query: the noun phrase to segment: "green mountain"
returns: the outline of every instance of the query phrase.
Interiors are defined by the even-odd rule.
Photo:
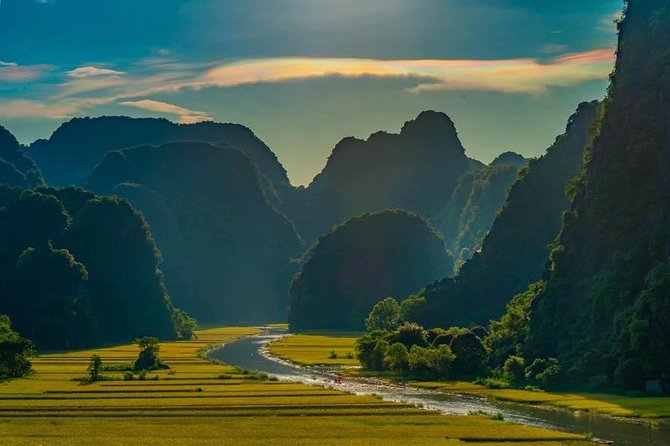
[[[564,218],[562,230],[553,250],[546,275],[546,288],[536,296],[531,308],[530,331],[526,355],[530,357],[557,357],[569,382],[642,388],[646,379],[670,379],[670,169],[670,0],[637,0],[629,1],[624,20],[620,24],[616,67],[595,138],[586,156],[585,172],[573,188],[574,203]]]
[[[468,171],[460,178],[445,207],[436,214],[430,217],[431,222],[442,232],[448,249],[452,252],[457,261],[457,269],[474,254],[479,247],[505,202],[510,188],[517,178],[518,172],[528,162],[521,156],[508,151],[498,157],[488,166],[478,169]]]
[[[598,107],[597,101],[580,104],[575,114],[570,117],[565,134],[561,135],[542,157],[531,161],[521,172],[518,179],[511,188],[503,207],[485,238],[479,251],[462,266],[457,276],[429,285],[424,293],[432,309],[430,319],[424,323],[438,326],[484,324],[502,314],[510,297],[526,289],[528,285],[541,277],[549,252],[548,246],[556,237],[560,230],[562,213],[569,208],[570,202],[565,193],[566,183],[581,171],[584,147],[588,144],[590,128],[595,118]]]
[[[36,140],[26,152],[40,167],[48,184],[55,186],[84,185],[93,169],[108,152],[146,144],[156,145],[177,141],[202,141],[214,143],[225,143],[244,151],[255,162],[261,175],[268,197],[278,209],[282,207],[281,201],[284,194],[290,195],[292,190],[285,170],[271,150],[245,126],[228,123],[202,122],[194,124],[177,124],[165,119],[147,118],[138,118],[118,117],[75,118],[61,125],[48,140]]]
[[[453,123],[447,115],[432,111],[424,111],[413,120],[406,122],[398,135],[381,132],[373,134],[366,140],[346,137],[336,145],[325,166],[308,187],[299,191],[299,208],[290,212],[303,238],[310,243],[333,226],[362,213],[398,208],[429,216],[442,208],[451,195],[459,179],[473,164],[466,155]]]
[[[304,256],[300,272],[295,276],[290,288],[291,301],[288,321],[293,329],[317,328],[326,329],[363,329],[365,318],[375,303],[382,298],[389,296],[404,296],[418,290],[422,285],[445,275],[453,269],[453,261],[439,236],[417,215],[398,210],[389,210],[378,213],[366,214],[352,218],[334,228],[316,242]]]
[[[300,255],[302,245],[292,223],[269,203],[261,185],[260,175],[254,161],[243,152],[222,144],[218,145],[202,142],[175,142],[156,146],[148,145],[108,153],[92,174],[88,183],[90,189],[103,194],[117,194],[127,198],[146,217],[163,256],[166,282],[175,302],[200,320],[207,322],[262,322],[281,319],[285,316],[286,294],[294,268],[291,264],[291,257]]]
[[[0,183],[22,188],[34,187],[42,184],[43,180],[40,171],[31,159],[25,156],[19,143],[13,135],[7,130],[0,125]]]
[[[161,280],[158,264],[160,257],[144,220],[124,199],[95,196],[91,193],[71,188],[60,190],[48,188],[24,190],[2,186],[0,190],[0,247],[0,313],[9,315],[18,331],[41,348],[52,349],[72,348],[104,343],[128,341],[144,335],[173,338],[181,331],[184,315],[173,306]]]

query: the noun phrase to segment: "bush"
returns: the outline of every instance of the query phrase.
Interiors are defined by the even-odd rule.
[[[395,298],[389,297],[376,303],[370,312],[365,322],[366,327],[368,331],[379,330],[393,330],[397,328],[400,323],[400,306]]]
[[[525,370],[525,376],[526,380],[545,386],[553,386],[559,384],[561,376],[561,368],[557,359],[553,358],[544,359],[536,358]]]
[[[450,344],[451,350],[456,356],[454,363],[454,372],[463,375],[470,375],[483,372],[486,368],[488,357],[488,352],[480,339],[470,331],[466,330],[459,333],[453,338]]]
[[[404,323],[395,331],[391,337],[390,342],[399,342],[403,344],[408,348],[414,346],[425,347],[428,345],[427,340],[427,334],[423,327],[414,323]]]
[[[135,371],[144,370],[155,370],[169,368],[163,364],[159,357],[160,347],[158,343],[158,339],[154,337],[144,337],[135,340],[135,343],[139,346],[140,350],[137,360],[135,362],[133,367]]]
[[[383,355],[381,359],[376,355],[375,350],[378,341],[384,339],[388,336],[387,332],[380,330],[377,330],[367,333],[356,341],[356,346],[355,346],[357,357],[364,368],[372,370],[379,370],[383,369]]]
[[[405,322],[423,323],[427,319],[428,306],[426,298],[417,296],[411,296],[400,303],[400,319]]]
[[[103,365],[101,357],[96,354],[93,354],[90,359],[89,365],[87,369],[89,376],[89,381],[93,382],[101,380],[102,376]]]
[[[402,343],[396,342],[389,347],[384,358],[384,362],[386,367],[391,370],[400,371],[408,369],[409,354],[406,346]]]
[[[503,363],[503,369],[504,377],[512,384],[516,386],[522,384],[525,378],[525,363],[522,357],[515,356],[511,356]]]

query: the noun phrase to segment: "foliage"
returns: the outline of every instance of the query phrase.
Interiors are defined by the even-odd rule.
[[[23,377],[30,373],[31,369],[31,363],[29,358],[34,352],[32,342],[21,337],[12,329],[11,322],[8,316],[4,315],[0,315],[0,379]]]
[[[400,303],[400,320],[407,322],[414,322],[418,323],[426,318],[426,312],[428,311],[426,297],[416,296],[411,296]]]
[[[203,322],[259,323],[284,318],[287,303],[286,292],[295,269],[290,260],[302,251],[301,241],[293,225],[270,199],[273,194],[263,186],[267,182],[251,158],[241,151],[217,140],[217,144],[201,142],[169,142],[158,146],[146,145],[108,153],[89,177],[88,188],[104,195],[119,195],[128,199],[145,217],[162,255],[162,266],[166,286],[176,305]],[[178,331],[190,331],[188,320],[178,319]]]
[[[504,361],[503,368],[504,376],[511,384],[516,385],[523,383],[525,376],[525,362],[523,358],[518,356],[510,356]]]
[[[442,241],[421,217],[399,210],[388,210],[382,212],[355,217],[336,227],[328,234],[324,235],[304,256],[300,273],[295,276],[290,288],[291,303],[288,317],[292,331],[312,328],[327,329],[359,330],[363,328],[365,319],[374,305],[382,298],[389,296],[406,296],[414,292],[426,283],[441,277],[452,268],[452,261]]]
[[[572,386],[642,388],[645,380],[670,378],[670,267],[668,263],[670,241],[667,230],[670,211],[667,159],[670,155],[670,138],[666,129],[670,118],[670,78],[667,73],[670,62],[670,10],[665,2],[642,0],[629,3],[623,20],[619,25],[619,47],[615,70],[604,107],[597,124],[595,136],[586,156],[584,173],[573,186],[574,204],[565,215],[561,232],[554,246],[546,274],[546,286],[531,303],[529,330],[525,350],[526,359],[553,357],[559,359],[566,382]]]
[[[89,381],[93,382],[101,380],[102,376],[102,372],[104,368],[102,360],[100,356],[96,354],[93,354],[90,359],[90,361],[87,370],[89,374]]]
[[[35,342],[38,348],[51,349],[73,348],[131,338],[145,332],[169,338],[175,335],[175,325],[188,332],[188,316],[174,308],[163,286],[158,266],[160,258],[143,218],[125,201],[118,198],[103,198],[82,190],[70,188],[60,190],[44,187],[34,190],[20,190],[6,187],[0,187],[0,272],[0,311],[12,317],[18,331]]]
[[[395,298],[389,297],[376,303],[370,312],[365,322],[366,327],[368,331],[381,330],[391,331],[398,327],[400,323],[400,306]]]
[[[163,364],[159,356],[160,350],[159,340],[154,337],[143,337],[135,340],[135,343],[139,346],[140,352],[134,364],[133,369],[136,371],[149,371],[167,368],[166,364]]]
[[[510,190],[505,203],[483,241],[480,250],[462,266],[455,278],[445,278],[441,282],[428,285],[422,295],[426,297],[429,306],[425,319],[418,322],[426,326],[443,326],[488,324],[489,320],[499,318],[504,312],[510,297],[522,292],[531,284],[540,279],[549,253],[548,245],[555,239],[560,230],[562,213],[570,207],[570,201],[565,195],[565,186],[569,179],[581,173],[584,148],[590,140],[589,129],[596,116],[598,102],[581,103],[576,112],[569,118],[565,134],[559,136],[543,157],[530,161]]]

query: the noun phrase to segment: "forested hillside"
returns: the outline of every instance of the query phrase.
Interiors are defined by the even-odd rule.
[[[560,231],[562,213],[569,208],[570,202],[565,190],[569,180],[580,173],[584,148],[589,140],[589,130],[596,116],[598,106],[597,102],[582,103],[568,121],[565,134],[561,135],[542,157],[531,161],[522,171],[519,178],[512,187],[503,208],[483,242],[481,250],[462,266],[458,275],[427,287],[425,295],[433,311],[429,313],[429,319],[424,322],[430,326],[485,324],[502,314],[509,299],[540,278],[549,254],[549,246]]]
[[[39,348],[60,349],[131,340],[136,337],[148,335],[170,338],[182,334],[190,337],[191,321],[179,310],[175,309],[163,285],[158,265],[159,255],[144,219],[123,199],[102,197],[74,188],[58,190],[45,188],[23,190],[2,186],[0,190],[0,293],[0,313],[9,315],[17,332],[35,342]]]
[[[269,204],[262,189],[260,176],[254,163],[246,154],[223,144],[217,145],[201,142],[176,142],[155,146],[147,145],[121,151],[110,152],[92,174],[88,184],[92,190],[105,194],[117,194],[128,198],[147,218],[163,256],[166,281],[175,302],[200,320],[208,322],[259,322],[284,319],[287,289],[294,269],[290,259],[301,255],[302,245],[291,222]]]
[[[290,288],[291,298],[289,320],[292,329],[318,328],[362,330],[365,318],[374,304],[380,299],[389,296],[405,296],[417,290],[426,283],[443,276],[453,269],[453,260],[446,250],[442,240],[420,216],[397,210],[390,210],[355,217],[336,227],[317,241],[303,257],[301,270],[295,277]]]
[[[488,166],[466,172],[460,179],[445,207],[431,218],[435,227],[441,231],[445,239],[445,243],[456,259],[458,268],[473,255],[475,250],[479,247],[505,202],[510,188],[517,178],[519,170],[525,165],[526,160],[519,155],[507,152],[497,158]]]
[[[553,250],[546,276],[546,287],[538,292],[532,304],[530,316],[530,331],[526,353],[527,357],[557,357],[570,382],[641,388],[646,379],[670,379],[670,216],[670,0],[637,0],[628,2],[627,12],[619,27],[618,55],[615,72],[598,126],[598,133],[587,153],[585,173],[573,187],[574,204],[564,218],[560,236]]]
[[[37,186],[43,183],[43,179],[39,170],[32,160],[22,154],[21,147],[15,137],[8,131],[4,127],[0,126],[0,184],[7,184],[12,186],[24,188]]]

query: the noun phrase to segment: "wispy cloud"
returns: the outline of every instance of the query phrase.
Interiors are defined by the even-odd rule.
[[[40,101],[30,100],[10,100],[0,103],[0,118],[40,118],[63,119],[70,117],[77,113],[81,109],[81,104],[77,103],[57,103],[57,104]]]
[[[565,52],[567,48],[567,46],[563,44],[548,44],[546,45],[545,45],[540,48],[540,52],[544,54],[555,54],[563,52]]]
[[[178,116],[182,122],[211,119],[208,113],[188,109],[151,99],[152,96],[177,93],[183,90],[201,90],[207,88],[226,88],[259,83],[276,83],[336,76],[353,77],[405,78],[414,83],[407,91],[414,93],[441,90],[478,90],[517,94],[538,94],[554,87],[566,87],[597,79],[606,79],[613,67],[614,53],[607,48],[587,52],[567,54],[546,59],[525,58],[501,60],[456,60],[434,59],[412,60],[391,60],[352,58],[312,58],[298,57],[251,59],[221,63],[186,64],[170,58],[152,58],[142,60],[123,71],[91,66],[80,67],[66,73],[66,80],[52,87],[51,91],[44,99],[45,116],[51,117],[67,110],[75,114],[100,105],[118,103],[150,111]],[[7,74],[7,70],[27,68],[18,66],[0,66],[0,78],[28,79],[30,72]],[[41,108],[22,104],[27,109],[37,114]],[[0,102],[0,109],[6,103]]]
[[[0,62],[0,81],[11,83],[24,83],[34,81],[53,69],[53,67],[49,65],[31,65],[21,66],[12,62]]]
[[[94,77],[113,77],[120,76],[125,74],[124,72],[111,69],[95,67],[96,66],[82,66],[68,72],[68,76],[72,78],[78,78],[78,79]]]
[[[184,123],[192,123],[204,121],[210,121],[214,119],[205,112],[192,110],[176,105],[158,101],[146,99],[142,100],[136,101],[125,101],[120,103],[120,105],[133,107],[154,112],[179,116],[179,122]]]

